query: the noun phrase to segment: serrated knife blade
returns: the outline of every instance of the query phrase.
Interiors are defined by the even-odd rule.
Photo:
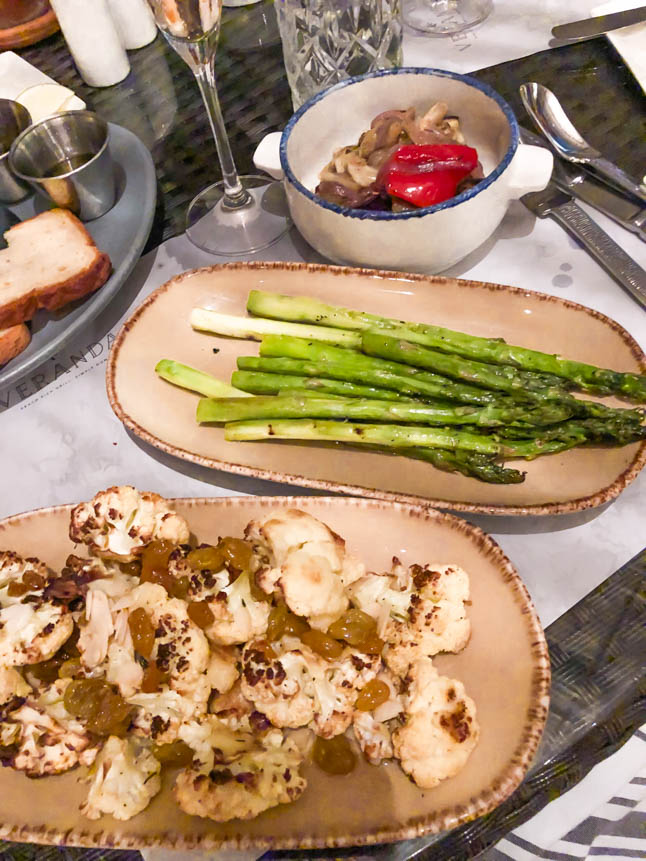
[[[642,307],[646,308],[646,271],[641,267],[604,231],[581,209],[570,194],[561,190],[552,179],[544,191],[529,193],[521,197],[523,204],[532,212],[540,218],[551,217],[581,244],[585,249]]]

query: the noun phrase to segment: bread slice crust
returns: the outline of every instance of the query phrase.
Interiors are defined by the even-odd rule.
[[[14,358],[26,348],[30,342],[31,337],[30,332],[27,326],[21,323],[17,325],[2,329],[0,329],[0,367]]]
[[[66,223],[66,229],[72,228],[77,236],[76,242],[92,250],[92,258],[87,265],[67,277],[57,281],[53,274],[51,282],[34,286],[3,303],[0,288],[0,329],[13,326],[31,319],[38,310],[43,309],[54,311],[95,291],[105,283],[111,271],[111,264],[109,256],[97,248],[85,227],[73,214],[63,210],[50,210],[12,227],[5,235],[9,248],[4,252],[0,251],[0,255],[11,252],[12,240],[20,230],[33,230],[38,219],[45,217],[54,218]],[[19,266],[15,278],[20,278]],[[37,242],[37,232],[33,240]]]

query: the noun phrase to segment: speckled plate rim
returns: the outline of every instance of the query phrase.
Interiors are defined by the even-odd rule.
[[[96,834],[74,829],[67,830],[20,828],[0,824],[0,838],[20,842],[128,849],[158,848],[188,850],[195,849],[309,849],[369,845],[407,840],[452,829],[490,812],[512,794],[524,778],[540,742],[549,711],[551,672],[550,658],[545,634],[526,586],[512,563],[494,539],[478,527],[448,513],[414,504],[343,497],[245,496],[241,497],[205,497],[168,499],[172,503],[180,503],[190,508],[204,506],[242,508],[246,507],[273,508],[278,504],[303,508],[325,505],[365,510],[385,509],[429,522],[435,522],[455,531],[475,546],[477,552],[497,568],[505,584],[509,586],[527,626],[534,663],[528,709],[520,742],[502,773],[488,788],[466,804],[446,808],[428,817],[403,824],[399,830],[381,829],[359,836],[355,834],[324,839],[298,840],[293,839],[251,838],[243,835],[227,840],[218,840],[204,834],[193,839],[188,835],[165,832],[155,838],[130,836],[124,839],[108,830]],[[0,520],[0,536],[5,528],[17,522],[70,511],[73,503],[27,511]]]
[[[605,504],[618,496],[637,476],[646,463],[646,441],[639,446],[632,462],[612,483],[587,496],[563,502],[526,505],[487,504],[448,500],[382,490],[375,488],[251,467],[209,457],[167,443],[137,423],[121,405],[116,388],[116,368],[121,347],[137,320],[158,297],[184,279],[198,273],[243,270],[252,272],[281,269],[289,271],[328,273],[338,276],[349,274],[392,280],[397,279],[430,284],[445,284],[457,279],[441,276],[321,264],[286,262],[245,261],[211,265],[188,270],[170,279],[150,294],[123,324],[110,350],[106,370],[106,385],[109,402],[115,414],[126,427],[148,444],[168,454],[201,466],[234,474],[337,493],[463,512],[494,515],[544,516],[573,513]],[[531,291],[532,298],[583,312],[609,326],[627,345],[642,371],[646,372],[646,356],[632,336],[618,323],[600,312],[575,302],[539,292]],[[528,291],[518,287],[459,278],[461,287],[480,289],[526,296]]]

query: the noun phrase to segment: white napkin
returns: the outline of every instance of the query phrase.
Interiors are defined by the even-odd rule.
[[[615,30],[607,33],[607,37],[621,56],[646,94],[646,22]],[[611,0],[591,9],[591,16],[597,16],[629,10],[644,4],[638,0]]]
[[[14,52],[7,51],[0,54],[0,98],[15,100],[26,88],[40,84],[47,84],[58,83],[36,68]],[[69,105],[69,110],[83,110],[87,105],[76,95]]]

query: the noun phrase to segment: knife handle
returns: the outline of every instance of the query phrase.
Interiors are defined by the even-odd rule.
[[[586,249],[602,266],[641,306],[646,308],[646,272],[606,233],[574,202],[567,202],[553,208],[549,214],[556,220],[576,239],[583,244]]]

